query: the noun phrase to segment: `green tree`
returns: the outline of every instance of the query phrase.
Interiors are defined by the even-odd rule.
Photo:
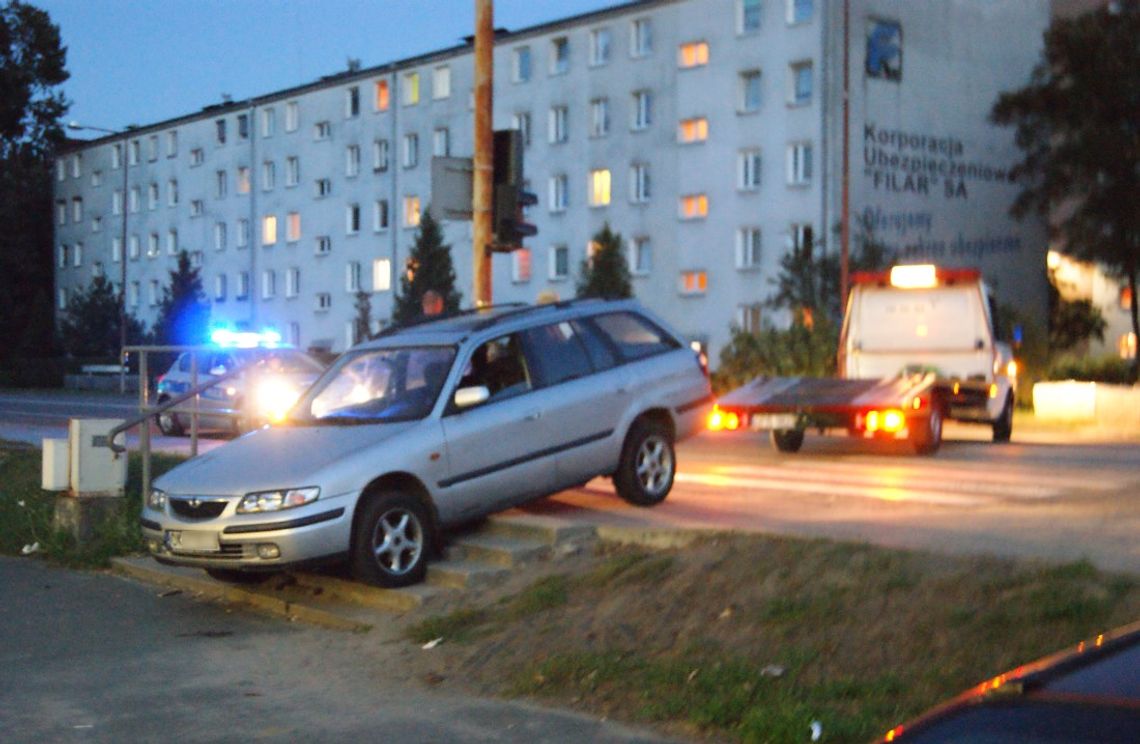
[[[192,267],[188,252],[183,250],[178,253],[176,269],[169,272],[170,282],[165,289],[153,330],[155,342],[162,345],[195,345],[207,343],[209,336],[209,325],[210,307],[204,295],[199,270]]]
[[[445,314],[458,311],[462,295],[455,288],[455,273],[451,255],[451,247],[444,244],[440,226],[428,209],[424,209],[414,243],[408,259],[405,272],[400,281],[400,291],[396,298],[393,316],[394,323],[407,323],[422,317],[422,297],[429,290],[434,290],[443,297]]]
[[[360,289],[355,295],[354,306],[355,311],[353,336],[356,343],[369,339],[371,335],[372,309],[370,293]]]
[[[591,259],[583,261],[580,268],[580,277],[576,286],[576,294],[578,298],[591,297],[610,299],[628,298],[633,296],[630,271],[622,247],[621,235],[612,231],[607,221],[600,231],[595,234],[592,240],[596,247]]]
[[[85,290],[78,291],[69,300],[59,322],[60,345],[66,353],[74,357],[103,357],[118,358],[120,340],[120,308],[119,297],[110,281],[104,276],[96,276]],[[128,344],[140,344],[146,339],[142,323],[130,313],[126,314]]]
[[[1140,188],[1140,10],[1140,0],[1118,0],[1075,18],[1055,18],[1045,35],[1044,55],[1026,87],[1000,95],[990,114],[995,124],[1014,127],[1016,142],[1024,157],[1011,174],[1025,186],[1010,210],[1018,219],[1032,213],[1049,215],[1055,233],[1070,254],[1101,265],[1121,278],[1137,297],[1137,271],[1140,264],[1140,211],[1135,204]],[[1132,331],[1140,336],[1137,302],[1131,306]],[[1133,381],[1137,380],[1138,360],[1132,360]]]
[[[51,23],[48,13],[16,0],[0,5],[0,225],[0,296],[5,297],[0,314],[0,336],[6,340],[0,347],[0,360],[45,355],[52,349],[53,329],[52,200],[51,159],[56,147],[64,140],[59,122],[69,105],[58,88],[69,76],[65,68],[66,49],[62,46],[58,26]]]
[[[1093,337],[1103,341],[1107,324],[1099,309],[1088,300],[1065,301],[1050,283],[1049,290],[1049,346],[1052,351],[1068,351]]]

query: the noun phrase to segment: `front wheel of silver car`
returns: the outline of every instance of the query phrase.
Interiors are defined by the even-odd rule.
[[[362,511],[355,525],[351,559],[352,574],[359,580],[387,588],[407,586],[420,582],[425,577],[429,547],[429,537],[427,513],[421,501],[408,494],[396,490],[377,494],[359,507]]]
[[[672,437],[667,427],[656,421],[644,420],[635,423],[626,438],[618,468],[614,475],[614,484],[619,495],[628,502],[640,506],[651,506],[662,502],[670,491],[674,480],[676,463]]]

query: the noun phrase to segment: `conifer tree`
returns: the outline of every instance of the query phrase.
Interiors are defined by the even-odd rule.
[[[178,255],[176,269],[169,272],[170,283],[164,290],[164,295],[159,307],[159,315],[154,324],[153,333],[156,343],[167,345],[192,345],[203,344],[208,341],[210,307],[204,295],[199,270],[192,267],[188,251],[182,250]]]
[[[458,311],[462,294],[455,289],[455,273],[451,255],[451,246],[443,244],[443,235],[439,224],[432,216],[429,209],[425,209],[421,217],[415,241],[400,281],[400,291],[397,297],[393,313],[393,322],[398,323],[407,323],[422,317],[422,298],[427,291],[434,290],[444,299],[444,315]]]
[[[582,262],[576,293],[579,298],[592,297],[609,299],[628,298],[633,296],[630,271],[622,247],[621,235],[612,231],[608,223],[592,238],[596,248],[591,259]]]
[[[66,353],[74,357],[84,358],[101,357],[118,358],[120,335],[119,327],[120,313],[119,298],[111,282],[104,276],[96,276],[85,290],[78,291],[69,299],[65,310],[61,315],[59,333],[61,346]],[[142,342],[145,336],[142,324],[132,315],[127,313],[127,344],[137,344]]]

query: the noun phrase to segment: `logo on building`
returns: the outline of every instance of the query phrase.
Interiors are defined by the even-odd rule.
[[[865,65],[867,77],[896,81],[900,81],[902,76],[902,31],[899,22],[869,19],[868,26]]]

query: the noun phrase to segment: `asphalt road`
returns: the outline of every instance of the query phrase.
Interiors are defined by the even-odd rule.
[[[244,742],[248,741],[513,742],[656,741],[652,736],[593,718],[526,705],[444,695],[401,677],[394,659],[401,653],[430,653],[404,641],[377,642],[382,630],[364,636],[301,627],[164,592],[114,576],[57,569],[35,559],[0,558],[0,742]]]

